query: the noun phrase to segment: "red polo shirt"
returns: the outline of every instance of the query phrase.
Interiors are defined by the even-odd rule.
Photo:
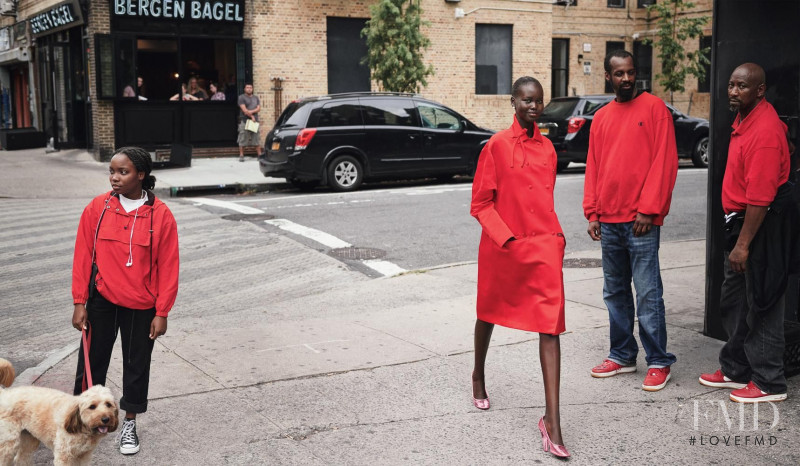
[[[743,212],[748,204],[758,206],[769,206],[773,201],[779,186],[788,180],[790,169],[790,157],[786,135],[787,127],[779,118],[773,106],[763,99],[742,121],[738,114],[733,124],[722,190],[722,205],[725,213]]]

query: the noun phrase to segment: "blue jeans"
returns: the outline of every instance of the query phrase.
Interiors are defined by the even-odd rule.
[[[646,355],[648,367],[666,367],[676,362],[676,357],[666,351],[667,336],[663,292],[658,253],[660,242],[660,227],[654,225],[646,235],[638,237],[633,236],[633,222],[625,223],[601,223],[602,262],[604,277],[603,297],[609,312],[611,348],[608,359],[622,365],[635,365],[638,352],[638,346],[633,334],[634,320],[638,315],[639,325],[639,336]],[[631,280],[636,291],[636,303],[635,314]]]

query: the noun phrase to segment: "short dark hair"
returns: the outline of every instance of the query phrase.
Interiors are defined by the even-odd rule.
[[[512,97],[517,96],[520,88],[525,85],[529,84],[533,84],[537,86],[542,89],[543,88],[540,82],[535,78],[528,76],[522,76],[516,80],[513,84],[512,89]]]
[[[606,73],[611,73],[611,69],[610,60],[615,57],[624,59],[630,57],[633,62],[634,70],[638,72],[638,62],[635,56],[631,53],[625,50],[621,49],[617,49],[612,51],[607,54],[604,60],[604,69]]]
[[[114,155],[121,154],[127,156],[138,172],[144,172],[145,176],[142,182],[142,188],[146,190],[152,190],[155,186],[156,178],[151,173],[153,166],[152,160],[149,152],[139,147],[131,146],[119,148],[115,151]]]

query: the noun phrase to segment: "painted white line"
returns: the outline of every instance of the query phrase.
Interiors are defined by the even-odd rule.
[[[304,347],[316,353],[320,353],[320,351],[314,348],[312,345],[320,345],[330,343],[343,342],[347,342],[351,340],[340,339],[338,340],[330,340],[311,343],[306,343],[269,348],[255,351],[258,353],[270,351],[276,351],[284,349],[299,347]]]
[[[319,230],[318,230],[295,223],[285,219],[274,219],[272,220],[265,220],[265,223],[269,224],[290,232],[306,237],[326,246],[333,249],[351,247],[352,245],[334,236]]]
[[[398,275],[408,271],[392,263],[387,261],[379,260],[371,259],[373,260],[363,260],[362,263],[368,267],[378,272],[387,277]]]
[[[197,204],[207,205],[229,209],[244,214],[258,214],[265,213],[261,210],[253,207],[243,206],[237,203],[214,199],[198,197],[191,200]]]

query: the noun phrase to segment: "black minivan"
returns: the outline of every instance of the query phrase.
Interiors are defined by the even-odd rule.
[[[320,184],[327,185],[335,191],[352,191],[358,189],[364,180],[433,177],[445,179],[462,174],[470,175],[474,173],[480,151],[494,132],[479,127],[448,107],[412,94],[390,93],[347,93],[306,98],[292,102],[284,110],[267,136],[263,154],[259,159],[260,170],[265,176],[286,178],[288,182],[302,189],[310,189]]]

